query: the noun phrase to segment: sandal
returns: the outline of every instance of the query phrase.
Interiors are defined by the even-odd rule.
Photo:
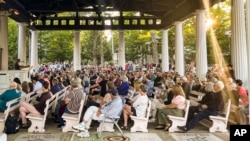
[[[165,128],[161,125],[157,125],[159,126],[155,127],[155,129],[163,129]]]
[[[164,131],[168,131],[171,126],[170,125],[166,125],[164,129],[163,128]]]

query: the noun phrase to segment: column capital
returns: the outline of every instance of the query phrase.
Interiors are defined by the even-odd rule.
[[[206,11],[205,9],[197,9],[196,12],[196,14],[203,13],[207,12]]]
[[[82,30],[74,30],[74,32],[80,32]]]
[[[174,24],[175,25],[183,24],[183,21],[175,21]]]
[[[161,29],[160,31],[162,32],[167,31],[169,31],[169,29]]]
[[[17,25],[20,26],[27,26],[28,24],[24,22],[20,23],[22,22],[17,22]]]
[[[0,16],[9,16],[11,14],[7,11],[0,11]]]

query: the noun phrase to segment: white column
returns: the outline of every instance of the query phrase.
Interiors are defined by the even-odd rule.
[[[25,24],[23,23],[18,23],[18,58],[22,61],[20,62],[25,63],[22,65],[26,65],[26,40],[25,36],[26,38],[25,34],[26,36]]]
[[[37,47],[38,36],[37,31],[31,30],[31,52],[30,56],[31,54],[30,59],[31,57],[30,61],[30,65],[34,67],[32,68],[36,71],[37,71],[39,67],[38,62],[38,45]]]
[[[81,70],[81,54],[80,39],[80,30],[76,30],[75,32],[74,30],[74,51],[73,58],[74,62],[73,60],[74,64],[73,64],[74,66],[74,71],[79,70]]]
[[[249,83],[250,79],[250,1],[248,0],[246,2],[246,20],[247,36],[247,60],[248,64],[247,62],[248,66],[248,79],[247,79],[248,81],[246,89],[250,92],[250,81]],[[250,99],[250,94],[248,95],[249,97],[249,101]],[[248,122],[250,125],[250,118]],[[250,112],[250,106],[249,108],[249,114]]]
[[[182,22],[180,21],[176,22],[175,23],[175,28],[176,32],[175,37],[175,71],[179,73],[181,77],[182,76],[183,76],[185,72],[184,67],[184,50],[183,39],[183,35]]]
[[[168,30],[164,29],[162,32],[162,63],[161,61],[162,65],[162,72],[168,72],[169,70],[169,53],[168,38]]]
[[[122,67],[123,69],[124,71],[125,69],[125,62],[126,64],[125,57],[125,48],[124,35],[124,31],[119,31],[119,43],[118,58],[118,65]]]
[[[231,46],[232,52],[232,63],[235,70],[235,75],[236,79],[241,79],[243,82],[243,86],[246,87],[247,85],[248,74],[247,68],[248,70],[247,56],[246,37],[245,14],[244,16],[244,0],[232,0],[232,22],[231,20],[232,34],[231,38],[232,40],[232,48]]]
[[[197,10],[196,13],[196,66],[197,76],[200,78],[204,78],[206,77],[207,69],[208,69],[207,62],[207,52],[206,35],[206,27],[205,23],[206,15],[205,10]]]
[[[2,57],[1,62],[0,62],[2,66],[1,70],[8,70],[8,12],[6,11],[0,11],[0,48],[2,48]]]

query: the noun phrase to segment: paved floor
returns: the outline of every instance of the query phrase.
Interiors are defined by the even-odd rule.
[[[189,135],[192,133],[194,134],[201,135],[209,135],[217,137],[223,141],[229,141],[229,133],[209,133],[207,128],[201,125],[198,125],[193,129],[188,132],[190,134],[180,133],[170,133],[166,131],[159,130],[155,130],[154,128],[155,124],[150,122],[148,126],[149,132],[145,133],[138,132],[135,134],[130,133],[127,129],[127,132],[126,130],[124,131],[125,135],[128,134],[132,136],[138,137],[138,135],[142,136],[143,134],[144,139],[142,140],[147,141],[147,140],[154,141],[158,141],[157,139],[153,139],[151,135],[149,134],[148,133],[154,133],[163,141],[179,141],[173,138],[173,136],[178,136]],[[52,119],[48,119],[46,122],[46,131],[45,133],[49,135],[57,135],[58,141],[102,141],[104,136],[119,135],[119,131],[117,129],[115,133],[113,133],[103,132],[102,137],[103,138],[98,139],[96,132],[97,123],[93,124],[93,129],[90,130],[90,134],[91,134],[90,138],[80,138],[75,135],[77,134],[72,132],[62,133],[60,128],[59,130],[56,123],[54,123]],[[27,129],[20,129],[18,133],[14,134],[8,135],[8,141],[13,141],[17,140],[20,141],[18,137],[30,134],[32,134],[27,132]],[[31,139],[27,139],[26,141],[45,141],[45,140],[39,139],[41,140],[35,139],[37,140]],[[130,141],[136,141],[135,139],[131,138]],[[40,134],[34,133],[32,133],[38,135]],[[47,140],[46,141],[50,141],[51,140]]]

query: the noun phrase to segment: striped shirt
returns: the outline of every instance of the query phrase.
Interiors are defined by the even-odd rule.
[[[75,88],[77,89],[73,89],[71,92],[70,90],[69,94],[65,97],[71,100],[70,101],[67,105],[67,109],[72,113],[77,113],[79,112],[81,100],[83,99],[84,94],[80,88]]]

